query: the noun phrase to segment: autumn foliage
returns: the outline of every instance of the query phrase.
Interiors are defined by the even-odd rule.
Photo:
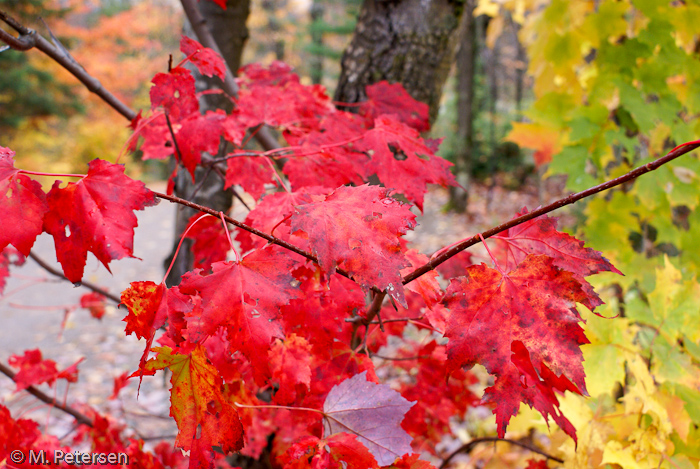
[[[432,468],[416,454],[432,451],[468,409],[486,405],[495,414],[499,438],[524,402],[576,439],[576,429],[558,405],[564,392],[587,395],[581,347],[588,343],[578,305],[594,310],[603,303],[587,279],[593,274],[619,271],[598,252],[557,229],[555,220],[543,215],[486,241],[493,264],[472,265],[465,255],[406,283],[407,274],[432,261],[402,237],[416,226],[414,207],[421,212],[428,184],[456,185],[449,163],[435,155],[439,142],[424,140],[419,133],[428,129],[427,110],[396,85],[379,83],[367,89],[368,100],[355,114],[336,109],[322,87],[303,85],[286,64],[274,63],[269,68],[250,64],[239,71],[240,92],[233,112],[201,112],[191,72],[181,64],[153,78],[150,113],[133,120],[131,145],[138,145],[145,159],[173,158],[192,174],[198,165],[217,166],[229,186],[240,187],[258,201],[245,220],[230,232],[217,216],[193,217],[187,236],[194,239],[195,269],[185,274],[177,287],[135,280],[120,296],[127,309],[125,332],[146,340],[143,356],[128,379],[140,380],[167,368],[171,372],[171,415],[178,425],[177,449],[161,444],[148,453],[138,439],[123,437],[123,427],[86,407],[93,426],[81,424],[77,440],[89,441],[96,452],[127,452],[141,467],[225,467],[225,455],[238,451],[255,459],[268,449],[279,467]],[[54,237],[58,259],[68,280],[79,284],[89,251],[108,269],[110,262],[133,255],[134,210],[145,210],[170,194],[157,194],[123,174],[123,166],[101,160],[92,160],[85,175],[63,187],[58,179],[47,194],[28,172],[14,167],[14,151],[0,147],[0,208],[4,222],[0,228],[0,283],[8,273],[8,264],[29,253],[37,236],[45,231]],[[57,437],[42,435],[36,422],[14,417],[0,404],[0,437],[13,435],[0,444],[0,462],[14,449],[63,449]],[[78,364],[60,372],[35,349],[11,358],[18,389],[59,379],[76,380]],[[185,36],[180,46],[186,58],[204,74],[222,76],[225,68],[219,57]],[[241,149],[261,124],[279,129],[289,146],[268,153]],[[481,396],[473,392],[478,378],[469,370],[478,363],[495,379]],[[371,360],[392,336],[402,344],[389,350],[400,360]],[[222,152],[222,139],[235,148]],[[373,174],[383,185],[367,184]]]

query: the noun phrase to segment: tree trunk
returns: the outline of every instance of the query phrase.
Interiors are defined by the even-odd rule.
[[[325,8],[324,5],[317,0],[313,1],[310,9],[311,25],[312,26],[311,37],[312,44],[316,47],[316,51],[312,54],[310,62],[310,73],[313,84],[321,84],[323,77],[323,62],[324,58],[320,51],[323,46],[323,31],[318,27],[322,22]]]
[[[473,14],[476,4],[476,0],[466,0],[460,29],[461,33],[461,38],[456,58],[458,107],[457,112],[457,133],[459,145],[457,149],[455,164],[455,170],[457,181],[464,187],[450,187],[450,208],[455,211],[461,213],[466,211],[468,200],[468,188],[474,148],[474,133],[473,126],[475,109],[474,104],[476,68],[476,57],[477,45],[476,24]]]
[[[240,68],[242,51],[248,36],[246,22],[249,12],[249,0],[228,0],[226,11],[213,2],[205,1],[197,3],[199,10],[206,21],[230,69],[235,72]],[[224,181],[214,173],[203,167],[196,168],[194,183],[187,170],[179,168],[175,181],[174,194],[221,212],[228,212],[232,205],[232,191],[223,189]],[[185,240],[167,279],[167,284],[171,286],[179,284],[181,276],[193,268],[193,258],[191,250],[191,241]],[[171,254],[165,262],[166,269],[173,257],[178,244],[191,216],[197,212],[192,209],[179,206],[176,216],[175,233],[175,240]],[[202,97],[200,104],[202,111],[217,109],[231,110],[232,104],[228,98],[220,94],[210,94]],[[207,77],[200,74],[192,66],[191,71],[195,77],[197,92],[221,87],[221,80],[216,77]],[[197,37],[192,33],[191,25],[185,24],[185,33],[191,37]]]
[[[457,39],[456,33],[463,8],[463,2],[444,0],[365,0],[350,44],[345,51],[341,63],[342,70],[335,96],[336,102],[355,103],[366,99],[365,86],[384,80],[401,83],[412,97],[429,105],[431,121],[436,118],[443,86],[449,72]]]

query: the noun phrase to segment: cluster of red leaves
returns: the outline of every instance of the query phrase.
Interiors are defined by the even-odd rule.
[[[125,175],[123,166],[96,159],[89,163],[88,174],[75,183],[70,183],[64,188],[60,187],[62,181],[56,181],[48,194],[43,191],[41,185],[14,167],[14,151],[0,146],[0,209],[3,214],[3,225],[0,231],[0,252],[10,243],[24,256],[28,255],[38,235],[45,231],[53,236],[56,248],[56,255],[63,268],[65,276],[72,282],[77,283],[82,279],[88,252],[92,252],[109,271],[109,261],[133,256],[133,229],[138,225],[133,210],[141,210],[156,203],[153,193],[140,182],[131,179]]]
[[[315,263],[240,229],[234,234],[245,256],[227,262],[228,232],[213,218],[202,220],[191,228],[197,266],[176,286],[134,281],[120,297],[128,312],[125,332],[147,340],[138,370],[130,376],[140,378],[166,368],[172,372],[171,413],[178,425],[177,447],[189,452],[189,466],[198,469],[221,463],[222,453],[236,451],[257,458],[272,440],[272,455],[281,467],[431,467],[411,452],[432,451],[449,430],[450,418],[461,418],[469,406],[480,404],[469,388],[475,381],[467,369],[479,362],[496,378],[480,403],[493,407],[500,437],[522,401],[550,417],[575,439],[575,429],[558,409],[557,392],[586,393],[580,346],[587,342],[575,304],[594,308],[601,303],[584,277],[603,271],[618,272],[606,259],[574,238],[557,231],[555,221],[543,216],[499,235],[495,252],[496,268],[472,264],[465,254],[437,270],[451,283],[444,292],[434,271],[404,286],[404,277],[429,259],[408,246],[402,236],[416,225],[410,205],[391,197],[394,189],[421,210],[427,183],[455,184],[448,163],[435,155],[435,143],[424,141],[418,131],[428,129],[427,110],[396,85],[381,83],[370,87],[359,116],[335,109],[321,86],[304,86],[288,66],[277,62],[266,68],[253,64],[240,70],[240,92],[234,111],[200,112],[191,72],[180,65],[155,77],[151,91],[152,115],[132,122],[145,159],[172,156],[193,175],[205,151],[216,156],[222,138],[239,147],[260,124],[277,128],[291,146],[282,151],[259,153],[238,149],[217,159],[226,162],[226,184],[239,185],[258,201],[244,223],[301,248]],[[11,151],[0,148],[0,209],[10,217],[14,229],[0,229],[0,250],[10,243],[26,256],[41,230],[53,234],[66,277],[77,283],[82,275],[88,250],[104,264],[132,254],[134,211],[153,203],[153,194],[124,176],[121,167],[95,159],[86,177],[61,189],[58,181],[46,196],[37,183],[14,168]],[[379,382],[370,354],[379,352],[392,334],[406,343],[384,367],[385,374],[400,373],[412,378],[397,385],[401,394]],[[221,58],[185,37],[180,48],[203,74],[223,74]],[[288,158],[283,170],[292,188],[266,194],[278,178],[270,159],[280,156]],[[378,322],[364,325],[370,300],[384,291],[393,301],[381,309]],[[403,336],[409,321],[429,338],[415,343]],[[364,184],[374,174],[386,187]],[[127,379],[124,375],[115,384],[115,396]],[[441,334],[449,340],[446,346],[435,341]],[[151,348],[160,327],[159,347]]]

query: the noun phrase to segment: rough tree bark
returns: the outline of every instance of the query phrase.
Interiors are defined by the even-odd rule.
[[[248,31],[246,24],[250,9],[250,0],[228,0],[226,10],[209,1],[199,2],[198,7],[216,41],[230,69],[235,72],[240,68],[243,48],[248,37]],[[200,167],[196,169],[194,182],[187,171],[180,167],[175,182],[175,195],[226,213],[232,206],[232,192],[223,188],[224,181],[214,173]],[[192,269],[193,259],[190,240],[185,240],[167,279],[168,286],[179,284],[182,275]],[[172,252],[165,262],[165,267],[169,265],[181,236],[190,218],[196,211],[180,206],[176,215],[175,240]],[[221,108],[231,111],[232,102],[221,94],[204,95],[199,104],[203,111]],[[195,68],[191,68],[196,80],[197,92],[215,88],[220,89],[222,84],[217,77],[209,78],[198,73]],[[188,36],[194,37],[190,24],[185,24],[185,31]]]
[[[401,83],[414,98],[430,105],[431,122],[437,115],[442,89],[450,69],[457,40],[457,31],[465,0],[364,0],[351,43],[345,51],[341,63],[342,70],[335,96],[336,102],[355,103],[366,99],[365,86],[384,80]]]
[[[474,129],[473,125],[475,109],[474,105],[477,49],[476,19],[472,16],[476,5],[476,0],[465,0],[465,7],[460,28],[460,41],[456,59],[457,78],[456,89],[458,98],[457,121],[457,134],[458,144],[455,163],[455,171],[458,182],[464,187],[450,187],[450,209],[460,213],[465,212],[468,204],[468,191],[462,188],[468,188],[474,149]]]

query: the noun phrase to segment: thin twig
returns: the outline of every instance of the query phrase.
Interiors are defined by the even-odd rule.
[[[451,453],[443,462],[438,469],[444,469],[455,456],[461,453],[469,454],[477,444],[488,442],[506,442],[516,446],[519,446],[533,452],[560,463],[565,463],[562,459],[550,455],[539,449],[518,441],[509,439],[492,437],[486,437],[473,440],[470,442],[463,445],[459,448]]]
[[[66,281],[70,282],[63,273],[55,269],[31,251],[28,257],[31,258],[45,270],[53,275],[58,277]],[[121,303],[121,299],[117,296],[92,283],[81,280],[80,285],[87,288],[108,298],[118,304]]]
[[[173,127],[167,112],[164,113],[167,126],[172,139],[173,139],[173,145],[177,155],[178,160],[184,165],[183,157],[176,139]]]
[[[28,386],[25,391],[47,404],[64,412],[72,416],[78,423],[93,427],[93,422],[90,418],[73,408],[59,402],[33,386]],[[16,373],[11,368],[0,362],[0,371],[14,381],[15,381]]]
[[[384,360],[399,361],[406,361],[431,358],[431,356],[429,355],[410,357],[388,357],[376,354],[371,354],[370,357],[373,358],[379,358]]]

